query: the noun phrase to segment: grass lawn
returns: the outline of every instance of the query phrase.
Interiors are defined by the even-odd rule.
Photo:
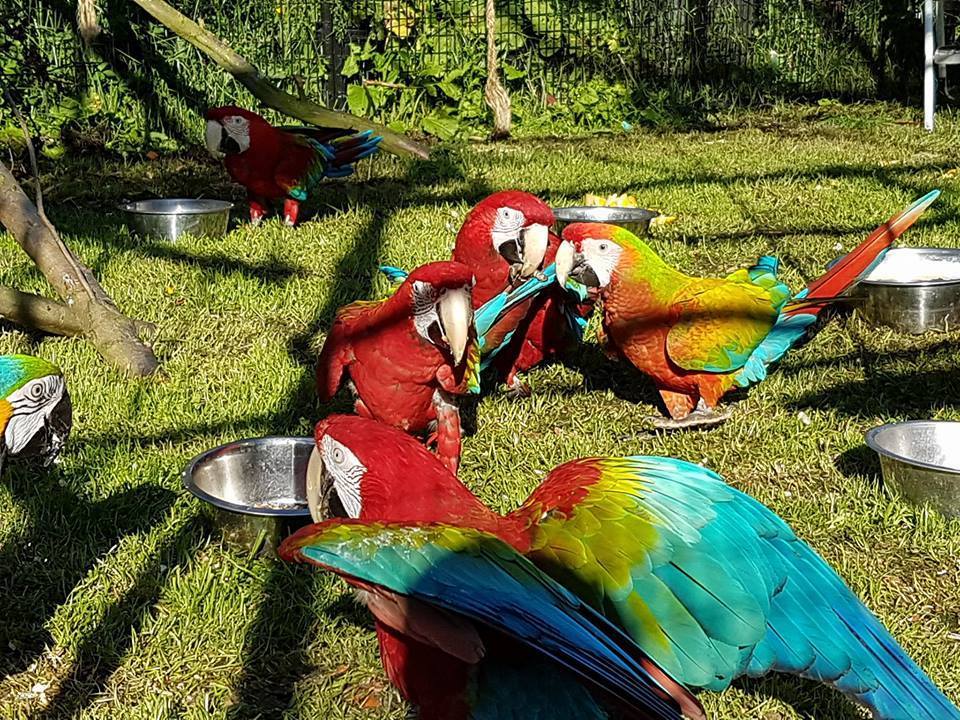
[[[172,159],[128,164],[90,160],[46,168],[47,206],[71,247],[92,267],[124,312],[158,324],[159,375],[134,382],[109,369],[85,341],[3,332],[0,350],[38,353],[62,365],[75,403],[74,432],[60,464],[46,477],[12,468],[0,485],[0,716],[36,718],[402,718],[405,708],[382,674],[369,618],[332,576],[227,552],[209,535],[197,502],[181,490],[179,472],[192,455],[229,439],[270,434],[306,434],[329,407],[318,407],[313,394],[312,362],[337,306],[387,289],[374,270],[379,261],[409,267],[446,256],[465,210],[489,192],[508,187],[528,189],[556,205],[589,193],[634,192],[643,203],[679,215],[679,221],[651,240],[664,258],[689,272],[720,275],[774,252],[795,289],[884,220],[934,186],[945,192],[901,244],[957,245],[960,237],[960,123],[944,118],[936,136],[870,108],[852,115],[815,110],[754,116],[723,131],[550,139],[452,148],[429,165],[382,158],[366,164],[355,181],[327,185],[315,205],[316,217],[293,231],[274,220],[254,229],[240,223],[223,241],[186,239],[176,244],[145,244],[128,236],[112,206],[124,196],[190,194],[241,197],[212,160]],[[515,506],[556,464],[582,455],[663,454],[703,463],[777,511],[834,566],[947,694],[960,704],[960,526],[891,498],[882,489],[877,461],[861,442],[864,430],[888,419],[960,417],[960,333],[914,337],[870,329],[850,315],[839,317],[806,346],[790,354],[770,379],[735,399],[736,417],[718,430],[652,435],[643,418],[655,411],[652,385],[625,365],[608,362],[592,343],[566,362],[531,373],[532,398],[515,400],[491,391],[480,400],[464,448],[462,479],[499,510]],[[847,718],[859,716],[838,694],[789,678],[777,678],[702,697],[716,718]],[[3,237],[0,283],[41,291],[43,280],[11,238]]]

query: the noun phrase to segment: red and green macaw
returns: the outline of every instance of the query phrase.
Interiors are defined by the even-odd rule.
[[[730,415],[714,411],[721,398],[734,387],[746,387],[764,379],[769,368],[803,337],[823,309],[838,299],[881,259],[888,248],[940,194],[935,189],[876,229],[868,238],[795,297],[777,276],[778,259],[765,255],[750,269],[741,269],[725,278],[703,278],[688,276],[665,263],[648,245],[628,231],[615,225],[575,223],[566,227],[556,261],[556,278],[562,286],[570,277],[588,286],[602,289],[604,343],[611,354],[620,355],[653,379],[672,421],[657,420],[659,427],[680,427],[718,423]]]
[[[428,444],[435,442],[441,461],[455,474],[460,454],[461,430],[457,396],[479,390],[479,352],[476,345],[471,298],[474,281],[472,271],[461,263],[436,261],[413,271],[388,299],[374,302],[359,301],[340,309],[324,342],[316,368],[317,391],[322,401],[332,399],[346,378],[355,398],[355,410],[360,414],[416,434],[429,433]]]
[[[607,701],[630,718],[705,715],[686,687],[722,691],[737,678],[781,671],[825,682],[872,710],[877,720],[960,720],[960,713],[908,656],[841,578],[771,510],[730,486],[708,469],[671,458],[641,456],[579,459],[555,468],[520,507],[504,516],[488,508],[413,439],[387,426],[353,416],[332,416],[318,423],[307,478],[308,504],[316,520],[327,492],[334,492],[345,516],[311,525],[285,540],[279,551],[284,559],[311,563],[343,576],[372,611],[386,674],[425,720],[532,717],[609,718]]]
[[[0,355],[0,466],[0,471],[8,457],[39,457],[45,467],[56,459],[70,432],[72,421],[72,405],[61,370],[54,364],[39,357],[24,355]]]
[[[274,127],[258,114],[235,106],[224,106],[208,110],[206,114],[206,146],[216,158],[224,158],[226,168],[232,179],[247,189],[251,223],[258,223],[269,213],[269,202],[284,199],[283,219],[290,226],[297,224],[300,203],[306,200],[310,191],[324,178],[349,176],[354,170],[354,163],[376,152],[382,139],[368,131],[358,133],[345,129],[299,127],[295,128]]]
[[[483,369],[491,365],[513,393],[528,394],[528,389],[518,375],[561,353],[581,338],[585,318],[592,309],[592,302],[577,304],[575,296],[553,284],[552,263],[561,239],[548,229],[556,221],[549,206],[532,194],[514,189],[491,194],[470,211],[458,233],[452,259],[470,266],[478,280],[473,297]],[[381,266],[381,271],[394,282],[406,277],[405,271],[391,266]]]

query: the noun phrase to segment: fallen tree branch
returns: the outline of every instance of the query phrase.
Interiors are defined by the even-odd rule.
[[[62,314],[62,328],[24,323],[30,326],[62,334],[80,334],[87,338],[107,361],[132,375],[143,376],[153,373],[158,363],[151,349],[139,340],[138,333],[144,326],[133,321],[122,314],[90,271],[79,262],[62,242],[54,227],[42,217],[5,164],[0,163],[0,222],[14,237],[59,295],[69,313]],[[21,293],[7,296],[12,312],[26,316],[33,310],[44,324],[53,320],[59,310],[56,303],[45,308],[40,303],[24,299],[37,297]],[[78,322],[82,332],[74,332]],[[24,303],[18,310],[17,302]]]
[[[262,77],[257,68],[224,43],[221,39],[178,11],[163,0],[131,0],[159,22],[201,51],[222,68],[231,74],[256,97],[267,106],[302,121],[319,126],[360,130],[371,130],[382,137],[381,147],[394,154],[407,155],[428,159],[430,153],[426,147],[384,126],[354,115],[329,109],[308,100],[298,98],[283,91]]]
[[[56,301],[33,294],[25,293],[10,287],[0,286],[0,317],[22,326],[53,334],[72,336],[79,336],[84,334],[83,324],[77,314],[69,307]]]

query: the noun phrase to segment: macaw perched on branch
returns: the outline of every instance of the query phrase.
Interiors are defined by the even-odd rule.
[[[411,433],[431,432],[428,444],[436,442],[438,454],[445,466],[456,474],[460,452],[461,430],[456,396],[479,390],[479,352],[476,345],[471,298],[474,279],[470,269],[456,262],[434,262],[414,270],[388,299],[377,302],[359,301],[340,309],[324,342],[316,368],[317,390],[321,400],[326,401],[334,396],[347,375],[358,414],[384,422]]]
[[[284,199],[284,221],[291,226],[297,223],[300,203],[306,200],[310,191],[324,178],[349,176],[354,170],[354,163],[376,152],[381,138],[368,131],[357,133],[343,129],[299,127],[295,128],[276,128],[256,113],[233,106],[224,106],[208,110],[206,114],[206,147],[217,158],[224,158],[226,168],[232,179],[247,189],[251,223],[259,223],[269,212],[269,201]]]
[[[824,308],[837,300],[882,258],[888,248],[940,194],[934,190],[876,229],[868,238],[795,297],[777,276],[777,259],[770,256],[761,257],[756,265],[722,279],[691,277],[667,265],[647,244],[626,230],[612,225],[576,223],[566,227],[556,261],[556,278],[562,285],[571,277],[589,286],[601,288],[605,342],[608,352],[621,355],[654,380],[672,420],[655,420],[658,427],[671,428],[717,424],[730,415],[714,411],[719,400],[733,387],[746,387],[764,379],[770,367],[804,336]]]
[[[2,434],[0,441],[0,471],[7,457],[40,457],[44,466],[48,466],[56,459],[70,432],[72,421],[72,407],[61,370],[55,365],[38,357],[23,355],[1,355],[0,360],[0,430]]]
[[[877,720],[960,720],[960,714],[844,583],[840,577],[771,510],[725,483],[717,474],[697,465],[662,457],[586,458],[556,467],[519,508],[503,517],[489,509],[414,440],[389,427],[356,417],[332,416],[317,424],[307,483],[308,502],[315,520],[326,492],[334,492],[349,519],[332,519],[303,529],[280,545],[281,558],[316,564],[343,576],[356,589],[374,616],[383,664],[389,677],[424,720],[519,717],[604,718],[602,699],[613,699],[627,717],[705,717],[700,706],[683,686],[722,691],[736,678],[780,671],[824,682],[871,709]],[[536,652],[530,665],[516,659],[525,648]]]

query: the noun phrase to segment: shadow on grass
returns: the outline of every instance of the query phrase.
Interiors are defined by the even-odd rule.
[[[879,488],[883,485],[880,461],[877,453],[864,444],[849,449],[840,454],[836,459],[835,464],[838,470],[846,477],[854,479],[864,479]]]
[[[846,415],[857,417],[896,417],[904,419],[928,419],[932,411],[942,408],[956,406],[960,397],[960,368],[920,372],[892,372],[867,366],[865,379],[840,383],[827,389],[805,394],[790,402],[788,406],[793,410],[812,408],[832,408]]]
[[[290,709],[297,683],[311,670],[306,654],[313,622],[313,614],[308,603],[291,599],[313,597],[320,575],[316,572],[291,572],[291,568],[282,565],[280,560],[275,560],[276,564],[271,570],[258,606],[256,616],[245,637],[243,652],[243,669],[234,691],[236,702],[226,716],[232,720],[249,718],[280,717]]]
[[[841,693],[826,686],[822,683],[793,676],[772,673],[761,679],[749,679],[743,678],[735,682],[736,686],[746,693],[760,700],[770,697],[776,698],[793,708],[802,719],[813,720],[825,717],[847,720],[861,720],[864,716],[855,704],[845,698]],[[782,717],[773,713],[763,717],[777,718]]]
[[[201,522],[197,516],[191,516],[173,536],[164,542],[160,550],[151,557],[130,588],[111,605],[105,616],[92,631],[85,636],[61,685],[44,710],[34,715],[34,720],[56,720],[76,717],[101,693],[110,676],[120,665],[131,644],[134,634],[139,631],[157,600],[170,574],[179,566],[188,564],[202,541]]]
[[[585,390],[589,392],[609,390],[617,397],[628,402],[661,406],[660,396],[652,380],[646,375],[638,370],[627,360],[608,357],[598,344],[591,342],[580,343],[574,351],[566,353],[558,360],[566,367],[581,374],[584,381],[583,390],[576,388],[567,389],[573,395]]]
[[[5,675],[21,672],[33,662],[52,641],[45,626],[72,590],[98,561],[105,557],[116,544],[125,537],[148,531],[173,506],[174,494],[168,490],[152,486],[145,486],[115,494],[101,501],[89,502],[56,483],[58,472],[39,479],[35,473],[11,466],[11,470],[4,479],[17,501],[28,513],[27,527],[21,534],[8,537],[0,551],[0,614],[5,620],[0,626],[0,671]],[[111,623],[113,614],[111,610],[104,623]]]

